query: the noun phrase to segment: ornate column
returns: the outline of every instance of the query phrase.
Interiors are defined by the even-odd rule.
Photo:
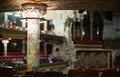
[[[44,31],[46,34],[47,30],[47,21],[44,21]]]
[[[81,14],[81,16],[80,21],[81,21],[80,25],[81,29],[80,27],[81,31],[80,34],[81,32],[81,37],[80,35],[81,39],[79,40],[83,40],[84,35],[83,34],[84,31],[83,26],[83,22],[84,14]]]
[[[46,44],[44,44],[44,54],[47,55]]]
[[[22,53],[25,53],[25,40],[22,40]]]
[[[91,10],[90,15],[90,40],[93,40],[93,12]]]
[[[25,3],[23,4],[22,5],[22,19],[25,19],[27,23],[27,70],[30,71],[38,71],[40,65],[38,64],[40,64],[40,60],[38,55],[39,51],[39,47],[40,49],[39,45],[40,41],[39,42],[40,38],[40,17],[41,19],[46,12],[47,5],[46,4],[42,4],[41,2],[41,4],[33,3]]]
[[[4,55],[7,56],[7,45],[9,42],[9,40],[2,40],[2,42],[4,45]]]

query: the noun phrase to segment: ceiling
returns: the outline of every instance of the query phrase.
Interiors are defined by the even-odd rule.
[[[22,10],[21,9],[21,5],[24,3],[30,3],[28,2],[37,3],[46,3],[48,6],[48,8],[46,9],[51,10],[92,10],[107,11],[120,11],[120,0],[0,0],[0,12],[16,11]]]

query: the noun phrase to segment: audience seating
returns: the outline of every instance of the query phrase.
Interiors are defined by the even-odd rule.
[[[95,70],[83,70],[85,71],[81,70],[69,70],[68,75],[68,77],[98,77],[99,75],[99,71]]]
[[[120,72],[110,71],[112,72],[108,71],[110,72],[106,71],[108,72],[102,72],[102,77],[120,77]]]
[[[38,72],[31,71],[27,71],[23,74],[17,74],[17,72],[12,69],[14,68],[10,67],[6,67],[8,66],[4,67],[0,67],[0,77],[66,77],[62,72],[55,71],[51,70],[52,71],[43,71],[45,72],[41,71],[36,71]],[[67,77],[120,77],[120,73],[119,69],[113,69],[99,70],[82,70],[78,69],[76,70],[72,69],[68,71],[68,76]]]
[[[17,53],[13,52],[14,53],[10,52],[12,53],[7,53],[7,56],[2,55],[4,56],[0,56],[0,60],[8,61],[17,60],[23,60],[26,55],[25,53],[21,53],[15,52]]]
[[[61,72],[52,71],[40,72],[27,71],[26,73],[25,71],[25,75],[33,75],[33,77],[64,77],[64,74]]]
[[[44,73],[44,77],[64,77],[64,74],[61,72],[52,71],[48,71]]]
[[[32,75],[14,75],[11,77],[35,77]]]
[[[41,71],[36,71],[38,72],[31,71],[27,71],[23,74],[17,74],[16,71],[14,71],[12,67],[5,66],[7,67],[0,67],[0,77],[66,77],[66,76],[61,72],[50,70],[52,71],[43,71],[45,72]],[[113,69],[99,70],[84,70],[78,69],[76,70],[72,69],[68,71],[68,76],[67,77],[115,77],[120,77],[120,73],[119,69]]]
[[[24,75],[33,75],[35,77],[43,77],[43,75],[44,73],[39,71],[39,72],[28,71],[24,73],[26,74]]]
[[[118,69],[111,69],[99,70],[95,70],[87,69],[89,70],[75,69],[71,69],[70,71],[69,69],[68,76],[69,77],[120,77],[120,70]]]
[[[14,73],[13,68],[9,67],[0,67],[0,77],[12,77],[12,76],[15,72]]]
[[[120,73],[119,69],[108,69],[100,71],[102,72],[101,77],[120,77]]]

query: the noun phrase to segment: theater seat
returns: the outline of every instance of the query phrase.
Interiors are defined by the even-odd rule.
[[[64,77],[64,74],[61,72],[49,71],[44,73],[44,77]]]
[[[13,75],[13,77],[35,77],[32,75]]]

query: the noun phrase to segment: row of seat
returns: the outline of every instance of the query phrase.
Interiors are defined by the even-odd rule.
[[[85,44],[90,45],[88,44],[93,45],[97,45],[101,44],[101,41],[97,39],[93,40],[85,40],[87,39],[83,40],[80,40],[80,38],[77,38],[74,40],[75,44]]]
[[[0,67],[0,77],[65,77],[65,76],[62,72],[54,71],[49,70],[51,71],[36,71],[38,72],[31,71],[27,71],[24,73],[20,73],[14,69],[15,68],[4,66],[6,67]]]
[[[32,75],[34,77],[65,77],[65,76],[62,72],[52,71],[48,71],[42,72],[44,71],[38,72],[27,71],[26,73],[25,71],[25,75]]]
[[[35,77],[32,75],[13,75],[13,77]]]
[[[25,53],[15,52],[10,52],[12,53],[7,53],[7,55],[3,56],[5,55],[1,56],[0,57],[0,61],[6,61],[19,60],[23,60],[26,55]]]
[[[25,53],[17,52],[10,52],[12,53],[7,53],[7,55],[6,56],[2,55],[4,56],[0,56],[0,61],[1,59],[4,60],[20,60],[25,59],[23,58],[27,55]],[[47,54],[42,53],[38,54],[39,55],[41,59],[45,59],[49,56],[45,55]]]
[[[0,60],[15,60],[18,59],[16,60],[20,59],[24,59],[25,56],[17,55],[19,56],[0,56]]]
[[[69,70],[68,75],[68,77],[120,77],[120,71],[116,69],[109,69],[105,70],[83,70],[85,71],[81,70]]]
[[[65,77],[63,73],[61,72],[49,71],[51,72],[27,72],[23,75],[14,75],[11,77]]]
[[[7,53],[7,55],[26,55],[26,53],[16,52],[11,52]]]

